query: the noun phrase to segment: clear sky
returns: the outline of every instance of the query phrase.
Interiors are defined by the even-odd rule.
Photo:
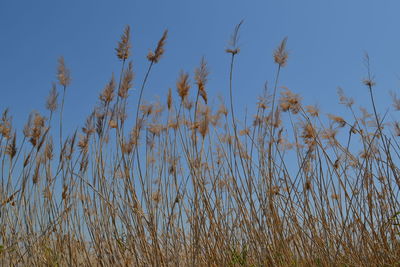
[[[376,90],[378,110],[384,112],[390,105],[389,90],[398,91],[400,75],[400,18],[399,14],[400,4],[398,0],[373,1],[361,0],[278,0],[274,1],[202,0],[143,0],[115,1],[98,0],[36,1],[1,0],[0,5],[0,111],[9,106],[16,125],[21,126],[26,120],[30,111],[35,110],[44,111],[44,104],[52,83],[56,78],[57,58],[62,55],[71,71],[72,83],[67,93],[64,115],[67,127],[74,129],[82,124],[98,100],[98,95],[110,77],[112,72],[119,73],[120,65],[114,50],[125,25],[129,24],[132,29],[133,60],[136,76],[134,88],[141,82],[147,65],[146,56],[149,49],[153,49],[165,28],[169,30],[165,56],[153,69],[144,98],[150,102],[157,94],[164,100],[169,87],[175,88],[175,82],[181,69],[192,72],[204,55],[209,63],[210,71],[208,90],[211,97],[221,95],[228,101],[228,85],[229,55],[224,52],[232,30],[241,19],[246,20],[241,28],[240,43],[241,51],[236,60],[234,95],[238,111],[247,106],[252,110],[265,81],[272,84],[276,69],[271,53],[282,39],[287,35],[290,55],[287,67],[283,70],[281,84],[302,95],[304,104],[319,104],[322,112],[342,114],[335,89],[340,86],[360,104],[368,100],[367,89],[360,83],[366,72],[362,61],[364,52],[369,53],[377,84]],[[130,101],[134,112],[138,91],[132,90]]]

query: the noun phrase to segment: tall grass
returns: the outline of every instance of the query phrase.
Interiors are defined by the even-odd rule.
[[[301,97],[282,86],[279,77],[289,59],[285,38],[272,55],[278,71],[271,92],[267,87],[257,103],[256,114],[251,122],[236,119],[234,106],[235,86],[233,82],[235,58],[241,55],[237,41],[241,23],[235,28],[230,46],[226,51],[231,56],[229,77],[220,77],[229,83],[230,109],[222,101],[218,107],[209,106],[207,93],[208,65],[203,57],[191,81],[189,73],[182,72],[176,80],[177,98],[169,88],[165,100],[143,105],[142,95],[152,70],[161,60],[167,40],[166,30],[154,50],[148,54],[148,70],[141,83],[135,117],[129,118],[126,109],[135,71],[130,58],[130,27],[126,28],[116,49],[117,58],[122,62],[120,72],[112,76],[100,94],[98,103],[80,131],[65,136],[63,117],[64,98],[71,80],[70,73],[62,57],[59,61],[58,73],[59,84],[53,86],[47,101],[48,114],[32,113],[21,134],[14,128],[8,111],[4,110],[0,123],[1,184],[0,189],[0,261],[2,265],[93,266],[331,266],[395,266],[400,264],[399,221],[399,148],[400,123],[388,121],[378,113],[374,98],[375,83],[372,78],[369,59],[366,55],[367,77],[364,82],[371,99],[371,108],[354,109],[354,101],[338,89],[339,99],[349,115],[347,119],[330,113],[326,119],[315,106],[306,106],[301,103]],[[394,105],[400,110],[400,100],[393,94]],[[55,112],[59,112],[59,121],[53,121]],[[54,140],[61,145],[54,147]]]

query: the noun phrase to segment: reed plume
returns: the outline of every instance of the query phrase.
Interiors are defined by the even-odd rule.
[[[187,96],[189,92],[190,87],[191,87],[189,83],[189,74],[182,71],[181,72],[178,79],[176,83],[177,91],[183,103],[184,100]]]
[[[123,34],[122,34],[119,43],[118,41],[118,46],[119,47],[115,48],[117,55],[117,56],[120,60],[124,61],[128,59],[130,55],[131,44],[130,39],[130,27],[131,26],[127,25],[124,30]]]
[[[113,73],[112,76],[110,80],[106,86],[104,88],[102,92],[99,96],[99,99],[106,105],[113,101],[114,97],[114,93],[116,86],[115,78]],[[129,78],[133,79],[133,74],[127,74],[129,75],[125,75]],[[128,80],[128,84],[129,86],[129,82]],[[125,86],[127,86],[126,84]],[[132,77],[129,77],[130,76]]]
[[[70,72],[68,68],[65,65],[64,57],[61,56],[58,60],[57,77],[60,85],[64,86],[62,87],[67,87],[70,83],[71,81]]]
[[[165,51],[165,45],[168,33],[168,30],[165,30],[161,38],[158,43],[156,48],[154,52],[150,51],[148,55],[147,54],[147,59],[153,63],[158,63],[158,62],[164,53]]]
[[[57,108],[58,104],[57,101],[58,97],[58,93],[56,88],[56,84],[54,82],[52,85],[52,89],[51,89],[48,97],[46,103],[46,107],[50,112],[54,112]]]
[[[288,57],[288,53],[286,49],[287,37],[285,37],[281,42],[277,49],[274,51],[273,55],[275,63],[277,63],[280,67],[284,67],[286,66]]]
[[[200,65],[195,71],[195,76],[194,78],[198,87],[198,93],[203,99],[206,104],[207,104],[207,93],[205,89],[205,85],[206,85],[209,73],[207,66],[207,61],[206,63],[204,56],[201,60]]]
[[[129,62],[128,67],[125,71],[123,77],[122,82],[119,88],[118,92],[118,96],[123,99],[125,99],[128,97],[128,93],[129,89],[133,86],[132,82],[134,78],[133,67],[133,66],[132,62]],[[109,91],[108,93],[112,95],[111,91],[111,87],[109,85]],[[112,82],[114,81],[111,81],[111,85],[113,86]]]

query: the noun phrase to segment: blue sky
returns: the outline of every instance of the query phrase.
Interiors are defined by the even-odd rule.
[[[378,109],[381,113],[390,107],[389,90],[398,91],[400,75],[400,32],[399,1],[335,0],[271,1],[205,0],[199,1],[185,0],[107,1],[103,0],[67,1],[17,1],[5,0],[0,2],[0,111],[9,106],[16,126],[23,126],[31,110],[44,111],[44,104],[52,83],[56,78],[57,58],[62,55],[71,71],[72,83],[67,92],[64,116],[66,125],[71,131],[80,126],[98,101],[98,95],[114,71],[118,76],[121,64],[115,55],[114,50],[125,25],[129,24],[132,29],[133,60],[136,77],[134,88],[142,81],[147,65],[146,56],[149,50],[154,48],[164,29],[169,29],[165,55],[152,71],[144,97],[148,102],[154,100],[157,95],[164,100],[169,87],[175,89],[175,83],[181,69],[192,73],[203,55],[209,63],[210,77],[207,89],[211,98],[221,95],[228,101],[228,87],[229,55],[224,52],[232,30],[241,19],[246,20],[241,28],[240,41],[241,52],[236,59],[234,97],[238,114],[246,107],[252,110],[266,80],[272,85],[276,69],[271,53],[282,39],[287,35],[290,55],[287,67],[283,70],[280,84],[302,95],[304,104],[319,104],[322,112],[344,114],[336,95],[336,88],[340,86],[361,105],[369,106],[368,92],[361,82],[366,72],[363,63],[363,53],[368,52],[371,59],[371,66],[377,82],[376,94]],[[130,94],[131,112],[135,112],[138,90],[133,90]]]

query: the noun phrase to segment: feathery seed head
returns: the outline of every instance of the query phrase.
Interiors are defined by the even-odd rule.
[[[44,153],[47,160],[52,160],[53,158],[53,142],[51,136],[46,143],[45,150],[45,152]]]
[[[95,132],[95,112],[91,112],[93,113],[86,119],[85,125],[86,126],[82,127],[82,132],[89,136],[90,135]]]
[[[154,63],[158,63],[158,62],[164,53],[165,51],[164,47],[165,45],[168,33],[168,30],[165,30],[160,40],[159,41],[157,46],[154,52],[150,51],[147,57],[148,60]]]
[[[124,76],[120,87],[118,91],[118,96],[124,99],[126,99],[128,96],[128,91],[132,86],[132,81],[134,77],[133,69],[133,65],[130,61],[127,70],[125,70]]]
[[[26,133],[27,134],[25,135],[30,137],[30,141],[33,146],[36,146],[41,136],[42,136],[43,130],[45,123],[45,118],[40,115],[39,113],[35,112],[30,117],[28,124],[30,126],[26,126],[26,131],[28,131],[28,127],[30,132]]]
[[[278,47],[274,52],[274,55],[273,53],[275,63],[276,63],[281,67],[282,67],[286,66],[288,57],[288,53],[286,49],[287,37],[285,37],[282,41],[280,45]]]
[[[119,59],[124,61],[129,58],[130,54],[131,43],[130,42],[130,27],[131,26],[127,25],[124,30],[123,34],[121,35],[121,39],[119,43],[118,42],[118,47],[115,49],[117,53],[117,56]]]
[[[16,154],[17,150],[16,141],[16,133],[14,132],[12,140],[7,146],[6,148],[6,152],[5,153],[9,155],[11,159],[12,160]]]
[[[319,115],[319,108],[317,106],[309,105],[305,107],[307,112],[313,117],[318,117]]]
[[[115,82],[114,74],[113,72],[111,79],[103,90],[99,97],[101,101],[105,104],[109,104],[113,99],[114,97],[114,93],[116,85]]]
[[[392,100],[392,104],[395,110],[398,111],[400,110],[400,98],[397,97],[396,93],[392,92],[390,92],[390,93]]]
[[[172,91],[170,87],[168,91],[167,102],[167,106],[168,110],[171,110],[172,104]]]
[[[54,82],[52,85],[52,88],[47,99],[46,103],[46,107],[49,111],[54,112],[57,108],[57,102],[58,94],[56,89],[56,85]]]
[[[328,114],[328,116],[333,122],[338,124],[340,128],[341,127],[344,127],[346,124],[346,122],[342,117],[331,114]]]
[[[373,86],[377,85],[376,84],[370,70],[370,59],[368,53],[365,53],[364,58],[364,64],[367,70],[368,77],[363,79],[363,84],[367,86],[370,90]]]
[[[11,117],[8,116],[8,109],[9,108],[5,109],[2,115],[2,117],[0,123],[0,133],[4,138],[8,139],[12,136],[10,135],[11,133],[12,128],[11,125]]]
[[[88,150],[89,139],[88,135],[80,135],[79,137],[78,146],[82,152],[83,154],[87,154]]]
[[[336,142],[336,140],[337,130],[330,128],[328,128],[323,131],[322,131],[321,135],[321,139],[327,140],[328,144],[332,145],[333,146]]]
[[[112,129],[117,129],[118,125],[117,121],[113,119],[110,119],[109,123],[109,127]]]
[[[201,114],[202,120],[200,121],[199,128],[199,132],[203,138],[204,139],[207,133],[208,133],[210,120],[211,112],[209,107],[207,107],[203,110],[201,110]]]
[[[340,104],[342,104],[348,107],[352,107],[354,103],[354,99],[352,98],[348,98],[344,93],[343,89],[340,87],[338,87],[337,91],[339,98]]]
[[[37,157],[35,169],[32,177],[32,182],[35,186],[38,183],[39,179],[40,162],[40,161],[39,157],[38,159]]]
[[[198,68],[196,68],[195,73],[195,80],[198,87],[198,90],[199,94],[203,99],[206,104],[207,104],[207,93],[205,90],[205,85],[206,85],[209,72],[207,66],[207,64],[204,57],[203,57]]]
[[[180,75],[176,84],[178,93],[181,98],[182,102],[185,99],[189,92],[190,87],[189,80],[189,74],[182,71]]]
[[[244,21],[245,20],[242,20],[236,25],[234,30],[231,36],[228,47],[225,51],[228,53],[232,54],[233,56],[239,53],[240,52],[240,48],[238,47],[239,37],[239,32],[240,28]]]
[[[305,143],[311,146],[315,144],[315,138],[317,137],[317,133],[315,128],[314,127],[311,123],[307,123],[303,125],[303,131],[301,137],[304,139]]]
[[[281,92],[280,105],[283,111],[285,112],[289,110],[296,114],[300,111],[301,107],[301,103],[300,102],[301,100],[299,95],[297,94],[295,94],[288,89],[289,88],[284,87],[285,91]]]
[[[140,109],[143,114],[143,116],[147,116],[146,117],[152,114],[153,110],[153,105],[151,104],[142,104],[140,107]]]
[[[363,78],[363,84],[367,86],[368,87],[372,87],[376,85],[375,81],[373,79],[369,78],[365,78],[364,80]]]
[[[60,57],[58,60],[57,77],[60,84],[61,85],[65,87],[67,87],[70,83],[71,79],[70,77],[70,73],[69,69],[66,68],[65,64],[64,57]]]

